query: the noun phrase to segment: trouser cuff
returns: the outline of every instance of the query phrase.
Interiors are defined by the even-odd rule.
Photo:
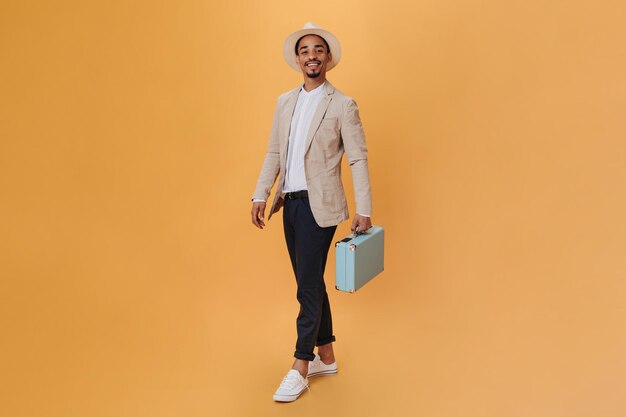
[[[298,359],[310,361],[312,361],[315,359],[315,355],[311,353],[302,353],[297,351],[294,353],[294,357]]]
[[[316,343],[316,346],[320,346],[328,344],[336,341],[336,340],[335,336],[330,336],[330,337],[322,339],[318,339]]]

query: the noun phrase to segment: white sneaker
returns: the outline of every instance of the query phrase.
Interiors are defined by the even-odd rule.
[[[336,374],[337,372],[337,366],[336,361],[328,365],[323,363],[319,355],[316,354],[314,360],[309,362],[309,365],[307,377]]]
[[[298,370],[290,369],[273,396],[274,401],[283,402],[291,402],[296,400],[308,386],[308,379],[302,377]]]

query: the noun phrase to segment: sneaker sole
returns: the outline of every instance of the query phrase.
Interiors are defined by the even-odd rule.
[[[273,399],[274,401],[279,402],[292,402],[298,399],[301,394],[306,390],[305,386],[299,393],[292,395],[280,395],[274,394]]]
[[[319,371],[314,373],[310,373],[306,376],[308,377],[323,376],[329,375],[333,375],[337,373],[337,369],[333,369],[335,370],[331,370]]]

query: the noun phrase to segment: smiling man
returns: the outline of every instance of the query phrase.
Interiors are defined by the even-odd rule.
[[[261,230],[265,227],[265,210],[272,186],[278,177],[277,191],[270,209],[268,220],[283,206],[283,225],[285,238],[297,285],[297,297],[300,307],[296,322],[297,336],[294,363],[274,394],[274,401],[286,402],[295,401],[308,386],[308,377],[333,374],[338,371],[332,344],[336,339],[333,333],[331,311],[324,280],[324,272],[328,253],[337,225],[349,217],[341,176],[341,160],[345,152],[352,172],[356,207],[356,213],[352,222],[351,230],[363,232],[371,227],[371,197],[365,138],[355,101],[334,88],[326,79],[326,73],[337,65],[341,56],[340,45],[335,35],[308,22],[304,28],[291,34],[285,41],[283,52],[287,64],[303,74],[304,84],[280,96],[277,103],[267,153],[256,185],[251,213],[252,223]],[[319,352],[313,353],[316,345]]]

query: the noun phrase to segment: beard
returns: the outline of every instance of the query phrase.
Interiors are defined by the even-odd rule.
[[[308,72],[309,68],[307,66],[305,73],[307,77],[313,79],[319,77],[321,74],[321,62],[316,60],[314,61],[310,61],[318,64],[318,68],[316,69],[312,69],[313,72]]]

